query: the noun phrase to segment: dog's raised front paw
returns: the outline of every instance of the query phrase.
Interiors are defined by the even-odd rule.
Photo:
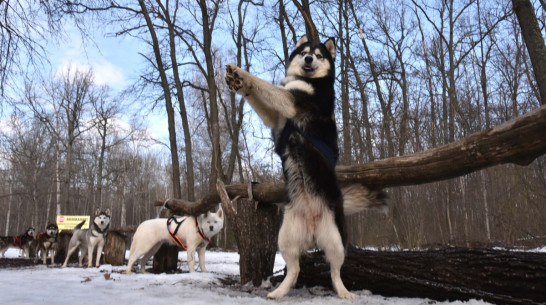
[[[235,65],[233,64],[227,64],[226,67],[226,71],[225,80],[230,90],[237,92],[244,88],[244,84],[243,79],[240,73],[241,69]]]

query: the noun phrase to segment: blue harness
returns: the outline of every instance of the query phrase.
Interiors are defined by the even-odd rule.
[[[287,143],[290,136],[293,132],[297,132],[300,134],[308,141],[328,160],[330,165],[334,168],[339,157],[338,147],[333,148],[328,145],[322,140],[310,135],[305,133],[294,123],[292,119],[287,119],[286,125],[285,125],[275,149],[276,153],[283,159],[283,154],[286,149]]]

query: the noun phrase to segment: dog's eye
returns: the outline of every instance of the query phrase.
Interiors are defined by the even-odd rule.
[[[324,57],[320,54],[316,54],[316,58],[320,60],[321,59]]]
[[[299,54],[302,56],[304,56],[308,53],[304,51]]]

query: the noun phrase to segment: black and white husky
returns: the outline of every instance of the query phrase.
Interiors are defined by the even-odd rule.
[[[92,267],[94,249],[97,249],[96,263],[95,266],[100,267],[100,260],[105,243],[110,224],[111,214],[109,208],[104,211],[97,209],[96,211],[89,229],[82,230],[81,228],[85,222],[85,220],[80,223],[74,228],[73,233],[68,246],[66,258],[62,268],[66,267],[70,256],[79,248],[81,251],[79,258],[79,266],[82,267],[82,262],[85,255],[88,254],[88,267]]]
[[[267,126],[273,130],[276,151],[281,158],[290,203],[285,207],[284,216],[278,239],[279,248],[286,262],[287,270],[286,277],[276,290],[267,295],[273,299],[285,296],[296,282],[299,272],[299,258],[302,252],[315,246],[323,250],[330,264],[333,287],[340,298],[351,299],[355,296],[345,288],[340,276],[340,269],[344,261],[347,238],[345,216],[367,208],[384,206],[383,196],[381,192],[371,191],[361,185],[354,185],[341,189],[336,178],[335,169],[338,153],[336,124],[334,120],[335,95],[334,91],[335,71],[335,42],[332,37],[325,42],[316,44],[303,37],[297,44],[289,59],[286,75],[280,86],[276,86],[251,74],[232,64],[227,64],[225,79],[230,89],[245,97],[249,103]]]
[[[2,253],[2,257],[5,257],[5,252],[10,248],[16,248],[21,249],[21,256],[29,258],[29,254],[30,246],[31,242],[35,239],[35,228],[29,227],[24,234],[15,236],[4,236],[0,237],[0,252]]]

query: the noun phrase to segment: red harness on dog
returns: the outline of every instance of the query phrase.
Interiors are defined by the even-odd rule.
[[[14,245],[19,248],[22,248],[23,244],[22,246],[22,242],[23,236],[21,235],[17,236],[15,236],[13,240],[13,245]]]
[[[185,250],[187,249],[187,248],[178,237],[177,233],[181,225],[186,219],[186,218],[182,219],[179,223],[175,216],[171,216],[167,221],[167,230],[169,234],[175,243]],[[200,229],[197,222],[197,218],[195,217],[194,216],[195,221],[195,225],[197,229],[197,232],[202,239],[210,243],[210,239],[203,234]],[[170,224],[174,221],[177,224],[176,229],[172,233],[170,229]]]

